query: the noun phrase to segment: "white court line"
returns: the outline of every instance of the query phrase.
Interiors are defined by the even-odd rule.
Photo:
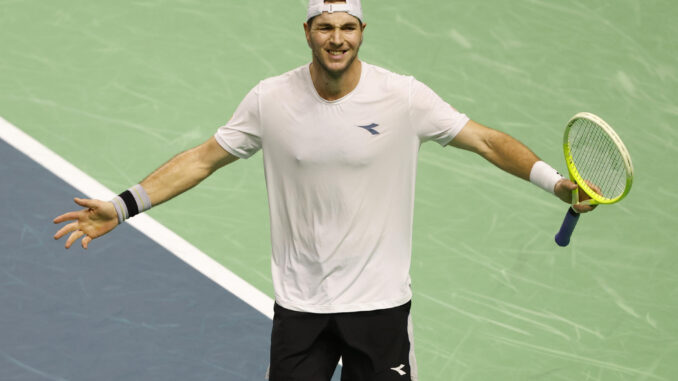
[[[269,318],[273,318],[273,300],[269,297],[223,266],[194,246],[146,214],[140,214],[126,222],[191,266],[198,271],[236,296]],[[115,193],[19,129],[0,117],[0,139],[2,139],[90,198],[108,200],[114,197]]]

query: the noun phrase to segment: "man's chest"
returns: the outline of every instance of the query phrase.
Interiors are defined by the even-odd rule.
[[[302,102],[293,106],[283,103],[273,105],[263,112],[263,152],[271,159],[294,163],[299,166],[317,167],[336,166],[364,167],[390,159],[395,151],[411,148],[415,142],[416,138],[409,124],[409,119],[405,108],[396,101],[383,101],[358,104],[348,102],[338,105],[334,104],[328,105],[315,102]]]

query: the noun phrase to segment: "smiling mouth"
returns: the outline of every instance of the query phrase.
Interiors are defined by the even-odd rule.
[[[326,50],[331,57],[334,58],[339,58],[343,57],[344,54],[346,54],[347,50]]]

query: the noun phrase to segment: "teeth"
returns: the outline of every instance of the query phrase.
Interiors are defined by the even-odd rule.
[[[338,55],[343,54],[343,51],[336,51],[330,50],[330,52],[329,50],[330,54],[334,55]]]

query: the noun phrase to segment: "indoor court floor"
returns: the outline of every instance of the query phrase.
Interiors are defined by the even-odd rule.
[[[53,217],[76,207],[71,198],[81,195],[105,199],[135,184],[175,154],[203,142],[225,123],[248,91],[260,81],[311,62],[303,31],[307,0],[188,0],[54,1],[0,0],[0,323],[0,380],[263,380],[267,366],[272,304],[268,212],[261,154],[233,163],[190,191],[92,242],[88,251],[53,240]],[[634,186],[626,200],[582,217],[569,247],[559,248],[553,240],[568,206],[536,187],[505,174],[473,154],[428,143],[421,146],[417,178],[412,265],[414,334],[420,381],[553,380],[678,380],[678,168],[672,161],[678,154],[678,5],[670,0],[363,1],[367,26],[360,55],[364,61],[419,79],[472,119],[515,136],[563,174],[566,170],[562,154],[562,132],[569,117],[583,110],[597,114],[613,126],[629,149],[635,169]]]

